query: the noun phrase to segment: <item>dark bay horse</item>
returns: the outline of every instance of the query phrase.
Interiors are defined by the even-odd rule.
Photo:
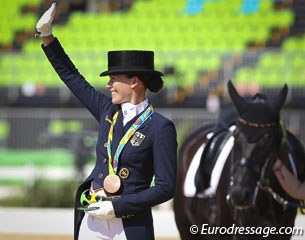
[[[207,135],[213,131],[213,125],[204,126],[189,135],[180,147],[177,180],[177,188],[174,203],[175,220],[182,240],[203,239],[256,239],[275,239],[285,240],[291,238],[292,233],[289,228],[285,233],[283,227],[293,227],[298,206],[300,202],[290,197],[280,186],[272,170],[272,166],[276,158],[280,158],[284,165],[293,172],[292,168],[297,169],[298,178],[303,182],[305,174],[304,148],[300,141],[283,126],[280,119],[280,111],[285,101],[288,90],[286,84],[281,90],[278,95],[273,101],[269,102],[261,94],[257,94],[251,101],[247,101],[238,94],[231,81],[228,82],[228,91],[233,103],[237,110],[238,116],[235,124],[236,128],[232,133],[233,143],[232,148],[224,163],[215,194],[211,197],[201,197],[197,194],[193,196],[186,196],[184,190],[188,186],[185,181],[188,170],[194,156],[202,145],[208,142]]]

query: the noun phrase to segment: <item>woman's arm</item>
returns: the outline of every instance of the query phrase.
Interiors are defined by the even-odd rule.
[[[298,178],[291,173],[290,170],[285,167],[282,162],[278,159],[273,166],[273,170],[278,180],[285,191],[292,197],[296,199],[304,200],[305,198],[305,183],[301,183]]]
[[[42,40],[43,44],[42,48],[53,67],[58,75],[74,94],[92,114],[98,121],[100,121],[100,117],[103,111],[111,105],[111,99],[98,91],[88,83],[85,79],[79,72],[63,49],[58,40],[53,36],[52,31],[52,23],[55,15],[56,7],[56,3],[53,3],[49,9],[45,12],[39,20],[36,25],[36,36],[39,36]]]
[[[52,33],[51,35],[42,37],[42,41],[44,46],[47,46],[52,43],[55,39]]]

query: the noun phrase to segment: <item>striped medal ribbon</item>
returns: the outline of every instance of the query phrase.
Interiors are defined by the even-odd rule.
[[[131,126],[120,141],[116,150],[116,152],[113,159],[112,158],[111,150],[113,137],[113,132],[114,126],[117,120],[118,114],[118,112],[115,113],[109,132],[108,136],[107,147],[108,158],[109,174],[116,174],[119,160],[119,157],[123,149],[129,140],[133,135],[148,118],[153,114],[154,110],[152,105],[149,105],[149,106],[139,117]]]

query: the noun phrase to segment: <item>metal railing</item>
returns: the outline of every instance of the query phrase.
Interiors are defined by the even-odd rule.
[[[51,108],[47,109],[41,108],[0,108],[0,121],[6,121],[9,126],[9,133],[7,138],[2,140],[1,146],[8,149],[41,149],[51,147],[41,140],[44,138],[42,137],[49,133],[49,126],[52,121],[60,120],[65,121],[76,120],[83,126],[79,131],[97,131],[97,122],[86,109],[80,108]],[[218,114],[209,112],[205,109],[193,109],[169,108],[167,109],[161,108],[156,110],[170,119],[175,123],[177,129],[179,145],[181,144],[185,137],[192,131],[204,124],[216,122]],[[296,135],[303,141],[305,140],[305,128],[304,124],[305,120],[305,110],[297,110],[283,109],[282,116],[284,122],[288,129]]]

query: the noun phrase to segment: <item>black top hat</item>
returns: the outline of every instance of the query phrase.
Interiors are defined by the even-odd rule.
[[[128,50],[121,51],[108,51],[108,70],[101,73],[100,76],[106,76],[111,74],[120,73],[128,73],[132,72],[132,73],[136,72],[147,73],[154,75],[161,76],[164,74],[154,70],[154,51]]]

